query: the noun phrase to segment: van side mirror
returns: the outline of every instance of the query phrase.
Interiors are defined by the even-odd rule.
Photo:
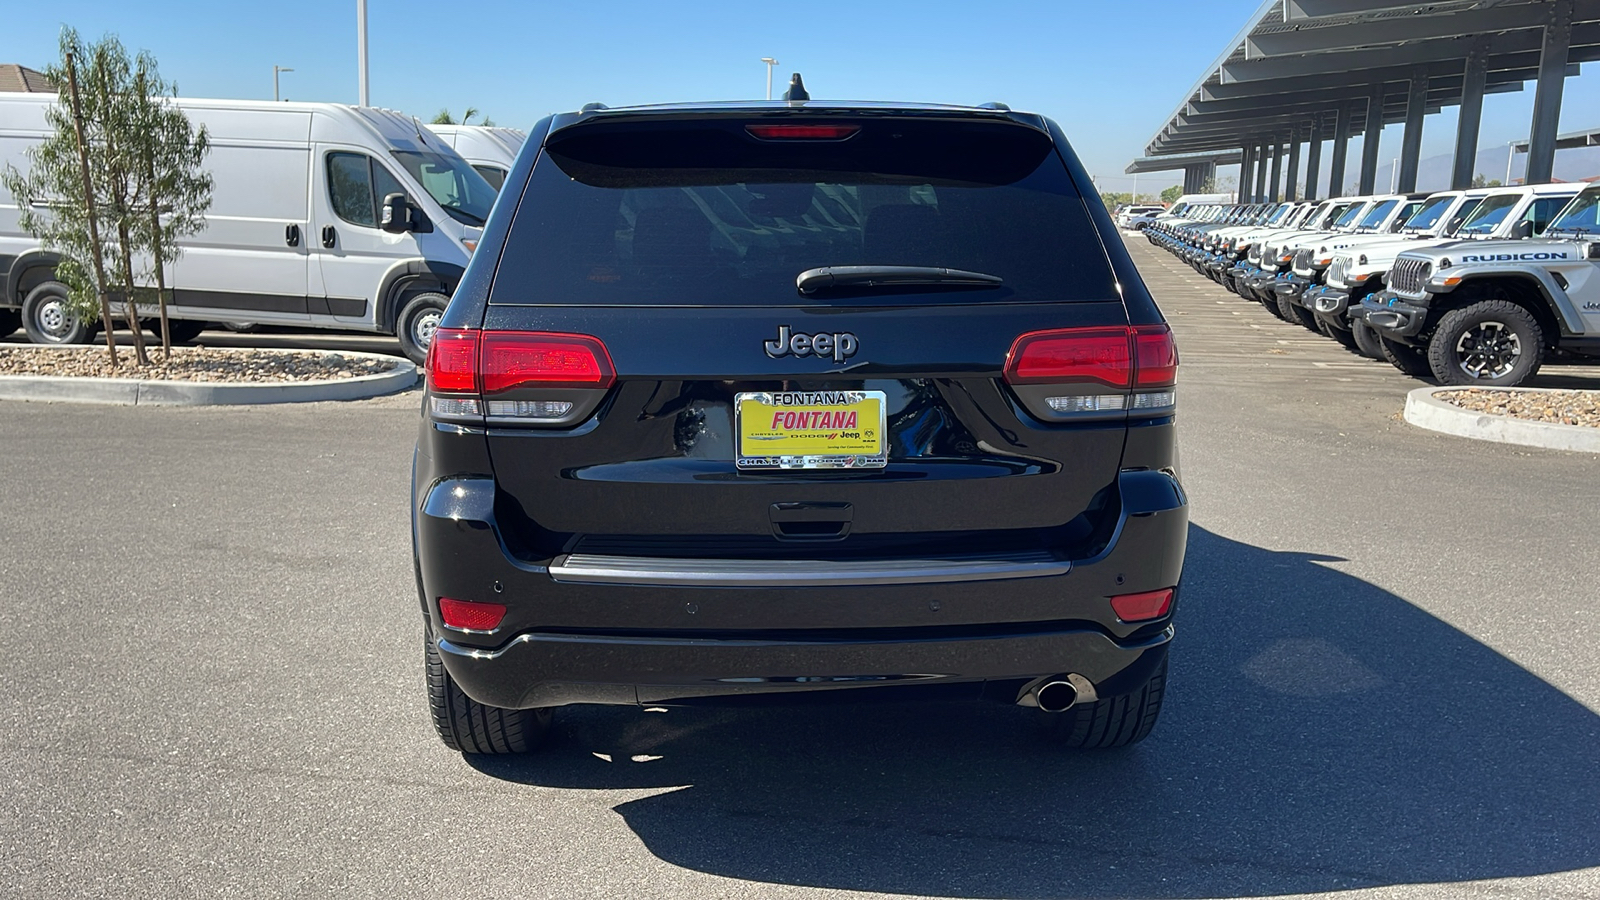
[[[411,215],[411,208],[404,193],[397,192],[386,195],[383,203],[381,223],[381,229],[386,232],[396,234],[409,232],[415,230]]]
[[[1530,220],[1524,220],[1517,223],[1512,232],[1513,237],[1519,239],[1524,239],[1532,237],[1534,233],[1534,223]]]

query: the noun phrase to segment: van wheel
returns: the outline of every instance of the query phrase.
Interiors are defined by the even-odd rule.
[[[423,365],[426,361],[429,346],[442,318],[449,301],[448,297],[440,293],[430,292],[417,295],[410,299],[402,309],[397,322],[396,332],[402,349],[406,356],[418,365]]]
[[[524,753],[537,748],[547,734],[553,717],[551,709],[511,710],[487,706],[472,700],[456,686],[444,667],[431,631],[425,627],[425,668],[427,695],[433,722],[439,736],[450,749],[465,753],[480,754]]]
[[[169,319],[168,325],[171,341],[175,344],[187,344],[194,341],[207,328],[209,323],[202,321]],[[156,325],[156,335],[160,335],[159,320]]]
[[[21,317],[20,310],[7,308],[0,308],[0,338],[8,337],[21,327]]]
[[[68,288],[60,282],[46,281],[33,288],[24,300],[21,312],[22,325],[30,341],[40,344],[83,344],[90,339],[92,332],[90,324],[80,319],[70,306]]]
[[[1486,300],[1446,313],[1440,320],[1427,348],[1427,359],[1433,374],[1441,384],[1515,386],[1532,376],[1539,368],[1546,350],[1540,326],[1527,309],[1507,300]]]
[[[1432,373],[1426,355],[1418,349],[1378,334],[1383,357],[1405,374],[1414,377],[1426,377]]]
[[[1385,360],[1379,337],[1365,321],[1360,319],[1353,319],[1351,332],[1357,351],[1364,357],[1376,360]]]
[[[1128,746],[1143,740],[1156,724],[1162,704],[1168,667],[1168,660],[1164,659],[1145,684],[1129,694],[1077,705],[1061,713],[1041,713],[1053,718],[1055,740],[1062,746],[1085,749],[1108,749]]]

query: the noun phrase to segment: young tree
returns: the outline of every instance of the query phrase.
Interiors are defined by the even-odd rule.
[[[80,317],[89,318],[97,305],[113,367],[117,361],[109,297],[120,296],[139,365],[150,364],[135,303],[149,293],[147,260],[156,277],[156,300],[161,312],[164,348],[170,346],[170,328],[166,319],[164,265],[178,256],[177,238],[204,228],[203,214],[209,203],[212,181],[200,167],[208,145],[203,129],[197,134],[181,111],[171,104],[152,57],[142,53],[136,65],[114,36],[87,47],[70,27],[61,34],[62,61],[46,74],[69,89],[46,114],[55,134],[29,150],[30,170],[25,177],[9,166],[3,176],[7,188],[18,199],[20,225],[61,257],[56,276],[67,288],[71,307]]]
[[[213,181],[202,165],[210,145],[205,128],[194,129],[185,114],[170,100],[177,95],[176,86],[162,81],[155,59],[147,52],[141,52],[134,63],[134,97],[142,102],[140,136],[135,173],[145,200],[145,210],[134,232],[135,243],[147,251],[153,268],[163,347],[163,362],[170,357],[171,337],[165,277],[165,265],[176,261],[181,253],[177,239],[200,232],[205,226],[204,214],[210,205]]]
[[[1174,185],[1162,191],[1159,196],[1162,203],[1170,205],[1183,195],[1184,191],[1182,185]]]

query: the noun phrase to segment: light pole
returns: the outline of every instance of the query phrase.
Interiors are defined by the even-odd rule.
[[[279,78],[280,73],[287,72],[291,72],[296,71],[292,68],[273,65],[274,75],[274,101],[280,101]]]
[[[356,0],[358,24],[358,105],[362,107],[370,106],[368,71],[367,6],[366,0]]]
[[[773,70],[779,63],[775,58],[765,57],[760,60],[767,66],[766,91],[766,99],[770,101],[772,98],[772,86]]]
[[[1505,178],[1502,184],[1507,187],[1511,186],[1511,179],[1513,163],[1516,150],[1516,141],[1508,142],[1508,160]]]

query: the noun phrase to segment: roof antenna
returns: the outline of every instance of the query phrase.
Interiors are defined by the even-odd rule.
[[[794,102],[799,101],[809,101],[811,98],[803,83],[802,78],[800,73],[796,72],[792,74],[790,85],[783,98],[786,101]]]
[[[426,143],[425,139],[423,136],[420,120],[415,116],[413,116],[413,122],[418,140],[425,145]]]

